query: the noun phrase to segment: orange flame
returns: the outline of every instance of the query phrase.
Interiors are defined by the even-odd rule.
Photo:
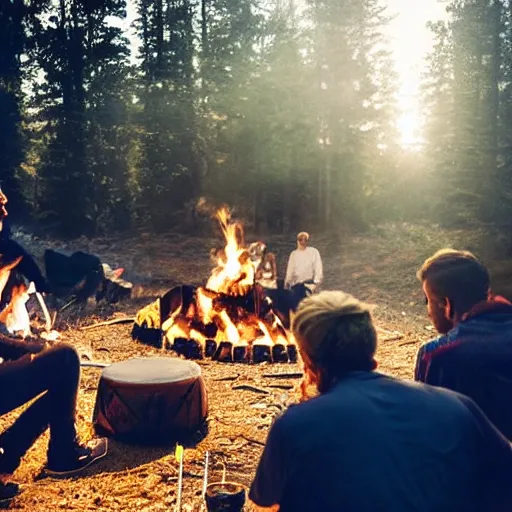
[[[206,287],[211,290],[222,293],[234,295],[242,295],[247,292],[254,283],[254,269],[247,248],[243,247],[243,243],[240,239],[241,228],[239,224],[235,223],[230,223],[230,211],[226,208],[222,208],[217,212],[216,216],[219,222],[226,241],[226,245],[222,254],[218,259],[217,266],[213,271],[207,283]]]
[[[166,333],[164,341],[172,345],[175,339],[179,337],[196,340],[205,348],[207,339],[211,337],[217,342],[229,341],[233,345],[250,347],[253,343],[271,346],[275,343],[286,344],[293,343],[288,333],[277,316],[272,312],[269,319],[261,319],[257,313],[251,313],[235,303],[223,306],[226,296],[245,298],[254,287],[255,275],[254,267],[251,261],[248,248],[244,245],[242,225],[231,221],[230,211],[223,207],[216,214],[226,243],[224,249],[218,253],[216,264],[204,288],[196,288],[194,302],[178,307],[162,325],[162,330]]]
[[[0,322],[4,324],[11,335],[18,332],[24,337],[31,335],[30,320],[29,315],[25,305],[29,297],[29,289],[24,283],[13,287],[11,300],[7,307],[0,313]]]

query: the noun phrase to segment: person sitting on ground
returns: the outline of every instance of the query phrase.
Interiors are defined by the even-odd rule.
[[[421,347],[416,357],[415,380],[452,389],[471,397],[494,423],[508,438],[512,440],[512,413],[509,402],[512,391],[512,304],[503,297],[493,295],[490,290],[490,277],[487,269],[471,252],[443,249],[426,260],[418,271],[417,275],[422,284],[427,304],[428,314],[435,328],[441,335]]]
[[[372,320],[369,306],[342,291],[324,291],[304,299],[294,316],[292,327],[303,360],[306,382],[315,386],[319,395],[288,408],[272,425],[249,494],[251,501],[264,509],[299,512],[348,510],[362,512],[458,511],[473,512],[509,510],[512,499],[512,447],[470,398],[451,391],[418,383],[401,381],[375,371],[377,364],[374,358],[377,345],[377,335]]]
[[[300,285],[304,286],[312,293],[314,293],[323,280],[323,271],[322,262],[319,251],[316,248],[308,246],[309,234],[305,232],[302,232],[297,235],[297,248],[290,254],[288,262],[285,280],[285,288],[293,288]]]
[[[44,343],[21,341],[0,336],[0,415],[6,414],[38,397],[18,418],[7,430],[0,434],[0,506],[4,505],[14,498],[18,492],[18,485],[10,481],[12,475],[20,463],[21,459],[41,434],[49,427],[50,435],[47,464],[44,470],[44,474],[64,477],[75,475],[107,454],[107,439],[96,439],[85,445],[80,444],[77,435],[75,425],[76,402],[80,375],[80,361],[76,350],[71,346],[61,343],[46,349]],[[5,272],[5,264],[0,271],[0,275]]]

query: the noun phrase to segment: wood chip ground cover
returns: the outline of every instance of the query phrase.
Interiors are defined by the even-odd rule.
[[[414,273],[424,258],[443,246],[475,249],[502,280],[512,274],[512,264],[501,255],[495,256],[479,232],[400,224],[381,226],[358,237],[324,237],[312,242],[323,254],[326,289],[342,289],[377,305],[375,317],[380,339],[378,358],[380,370],[402,378],[411,378],[416,352],[420,344],[433,336],[425,311],[423,296]],[[65,244],[18,234],[20,241],[40,259],[45,248],[91,251],[113,267],[118,265],[126,268],[126,278],[135,282],[134,296],[130,301],[113,307],[89,305],[79,313],[71,311],[57,319],[57,327],[62,333],[63,340],[76,346],[80,353],[97,361],[114,362],[134,357],[159,356],[160,350],[131,341],[131,324],[110,325],[83,331],[80,327],[116,317],[134,316],[137,310],[174,285],[186,283],[198,284],[210,271],[209,248],[220,242],[212,238],[198,238],[175,235],[160,237],[140,234],[133,238],[81,240]],[[252,478],[270,425],[275,415],[294,400],[298,378],[273,379],[264,375],[279,372],[301,372],[299,365],[262,365],[225,364],[206,361],[200,362],[209,394],[210,411],[208,436],[195,447],[185,450],[183,510],[199,510],[205,451],[210,451],[212,466],[210,480],[221,476],[221,463],[225,464],[229,479],[249,485]],[[124,511],[153,512],[170,510],[175,502],[177,470],[173,449],[168,447],[140,447],[111,442],[109,457],[89,469],[82,478],[65,480],[35,478],[44,464],[48,437],[46,433],[30,451],[14,477],[24,485],[24,492],[11,504],[11,509],[44,512],[60,510],[77,511]],[[100,370],[86,367],[83,371],[78,402],[78,425],[81,436],[86,439],[92,435],[90,424]],[[270,248],[278,254],[279,270],[284,271],[287,255],[293,248],[293,238],[269,237]],[[4,429],[20,411],[0,417],[0,429]]]

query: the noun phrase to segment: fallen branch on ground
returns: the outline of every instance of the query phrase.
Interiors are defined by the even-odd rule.
[[[263,374],[262,377],[267,378],[285,379],[289,378],[290,379],[296,379],[301,378],[303,377],[303,373],[297,372],[293,373],[277,373]]]
[[[256,393],[263,394],[269,394],[269,392],[263,389],[248,385],[238,385],[236,386],[232,386],[233,391],[234,390],[243,390],[252,391]]]
[[[234,375],[214,379],[212,380],[218,382],[225,381],[233,381],[238,379],[239,378],[239,374]]]
[[[80,328],[80,330],[84,330],[83,331],[92,329],[104,326],[108,326],[116,324],[126,323],[133,322],[135,321],[135,317],[127,317],[125,318],[121,318],[115,319],[108,321],[101,322]]]
[[[271,388],[276,388],[280,389],[289,390],[293,389],[295,387],[291,384],[271,384],[267,386]]]
[[[265,446],[265,442],[263,442],[245,435],[243,434],[242,434],[238,437],[241,437],[247,441],[261,446]]]
[[[384,342],[398,340],[403,338],[405,336],[402,334],[398,333],[392,336],[386,337],[380,339],[380,342]]]
[[[403,346],[407,345],[414,344],[421,342],[420,340],[407,340],[409,341],[405,341],[398,344],[398,346]]]

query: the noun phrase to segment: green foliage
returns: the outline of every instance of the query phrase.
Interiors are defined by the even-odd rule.
[[[138,57],[129,63],[129,43],[120,24],[127,6],[125,0],[46,0],[32,3],[24,16],[22,35],[28,43],[17,48],[16,56],[25,51],[29,59],[23,66],[13,66],[31,85],[29,92],[15,100],[15,107],[27,117],[23,132],[29,141],[24,164],[33,174],[25,187],[39,218],[56,225],[66,236],[127,228],[134,222],[160,231],[172,228],[184,220],[199,197],[206,197],[212,204],[227,203],[235,207],[259,231],[283,231],[314,227],[332,229],[342,224],[360,227],[387,212],[392,216],[406,215],[405,210],[393,206],[399,194],[388,182],[400,176],[405,159],[398,149],[395,125],[395,79],[392,62],[383,33],[388,20],[380,0],[309,0],[303,3],[292,0],[131,0],[138,13],[134,27],[139,45]],[[10,126],[20,128],[19,120]]]
[[[108,228],[125,227],[126,223],[120,210],[125,210],[128,197],[125,162],[128,144],[125,134],[129,122],[126,113],[129,97],[125,82],[127,76],[126,59],[128,53],[127,40],[123,38],[120,30],[105,23],[108,18],[122,18],[125,14],[126,1],[122,0],[110,0],[87,2],[76,0],[60,0],[56,2],[39,2],[40,10],[30,19],[33,42],[31,53],[34,64],[43,75],[34,86],[31,107],[35,114],[31,120],[32,126],[45,143],[40,155],[38,196],[35,201],[40,215],[50,222],[64,235],[75,236],[83,233],[94,234],[98,229],[98,222],[108,218]]]
[[[486,222],[501,222],[512,206],[511,198],[508,194],[510,170],[510,94],[511,82],[510,41],[510,19],[511,5],[510,1],[452,0],[446,5],[450,16],[449,22],[436,24],[431,27],[435,34],[437,43],[430,57],[430,75],[425,84],[426,111],[428,115],[427,130],[427,155],[433,179],[438,185],[438,197],[444,206],[438,210],[440,216],[456,222],[477,219]]]
[[[27,13],[23,0],[14,0],[6,2],[0,2],[0,61],[0,180],[3,190],[8,193],[11,200],[10,209],[12,214],[18,215],[23,212],[24,203],[20,186],[20,179],[23,174],[21,167],[24,149],[24,139],[22,131],[22,93],[21,89],[22,81],[22,75],[20,67],[20,59],[25,49],[26,39],[23,24],[24,19]]]
[[[194,71],[193,62],[194,52],[192,22],[193,13],[192,6],[188,0],[173,1],[169,0],[141,0],[138,5],[139,9],[138,31],[142,42],[140,88],[140,100],[143,108],[139,118],[140,128],[140,157],[138,177],[141,192],[138,202],[141,220],[149,220],[155,229],[164,230],[169,228],[173,217],[193,195],[196,183],[195,154],[196,125]]]

